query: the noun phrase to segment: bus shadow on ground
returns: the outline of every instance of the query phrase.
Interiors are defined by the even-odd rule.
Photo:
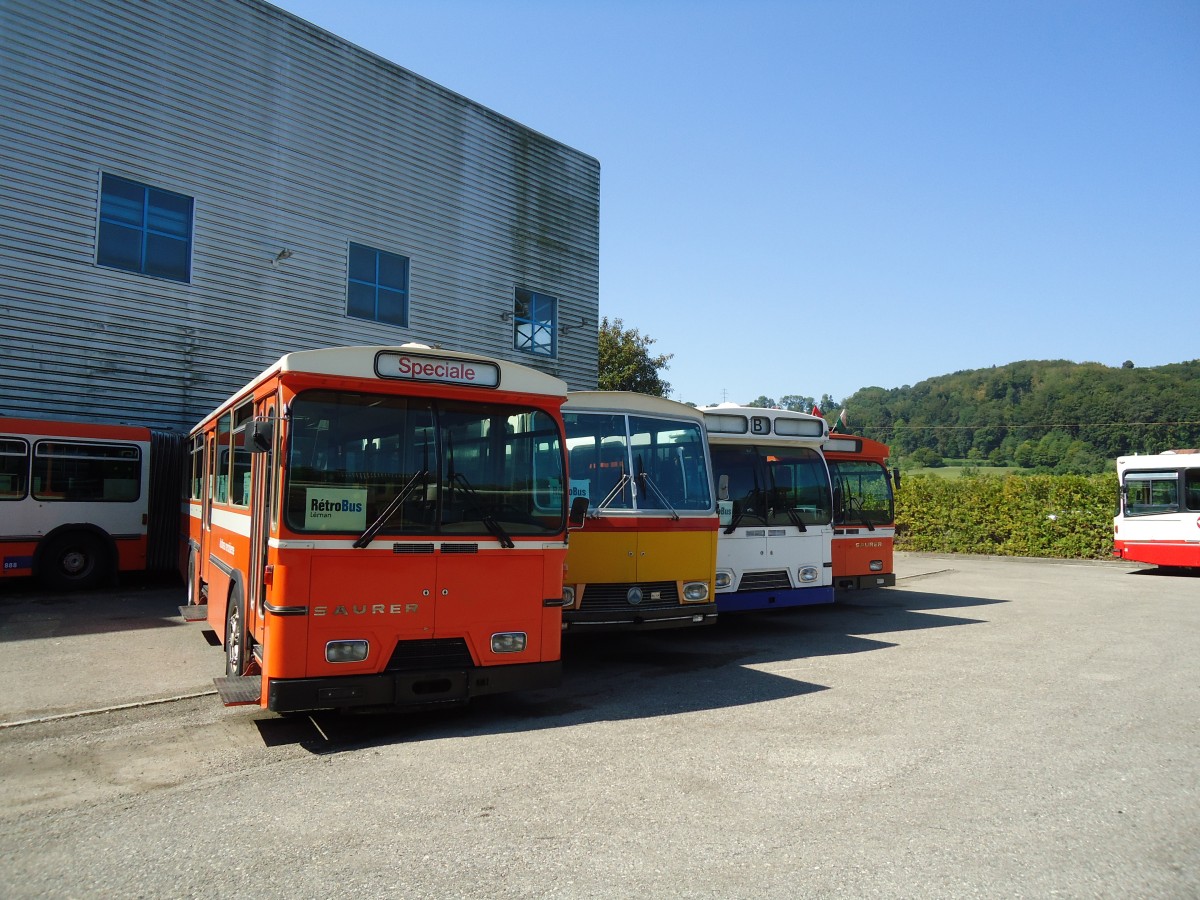
[[[866,636],[974,624],[985,620],[941,614],[935,611],[985,606],[1002,601],[905,591],[893,592],[864,591],[834,605],[728,616],[711,626],[690,629],[570,637],[563,642],[563,680],[558,688],[479,698],[464,706],[426,712],[372,715],[325,713],[289,718],[259,717],[254,721],[266,746],[298,744],[315,754],[341,753],[386,744],[519,732],[609,721],[632,720],[735,707],[797,697],[831,688],[769,671],[773,665],[826,656],[868,652],[894,647],[897,643]]]
[[[55,592],[44,589],[31,579],[23,579],[0,585],[0,642],[121,632],[185,626],[177,608],[186,601],[184,589],[179,585],[178,576],[138,573],[122,578],[120,586],[73,592]]]

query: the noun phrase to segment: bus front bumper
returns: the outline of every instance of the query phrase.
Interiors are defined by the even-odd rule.
[[[594,610],[563,610],[563,629],[565,633],[584,632],[646,630],[685,627],[715,623],[717,616],[716,603],[698,603],[686,605],[678,605],[667,608],[651,608],[639,609],[632,607],[627,611],[610,609]]]
[[[854,576],[834,577],[834,587],[839,590],[864,590],[879,587],[890,587],[895,585],[896,579],[894,572],[886,574],[873,574]]]
[[[267,709],[277,712],[291,712],[362,707],[373,707],[403,709],[464,703],[472,697],[489,694],[554,687],[561,682],[561,661],[415,672],[411,671],[389,672],[366,675],[294,679],[273,679],[269,682]]]

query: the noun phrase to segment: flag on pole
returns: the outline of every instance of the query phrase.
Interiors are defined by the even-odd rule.
[[[846,408],[843,406],[837,419],[831,428],[831,432],[840,430],[845,431],[847,424]]]
[[[811,415],[819,417],[823,415],[821,411],[815,403],[812,408]]]

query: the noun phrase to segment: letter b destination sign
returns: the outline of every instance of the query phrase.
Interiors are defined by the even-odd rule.
[[[459,384],[490,388],[498,387],[500,378],[499,368],[496,364],[481,360],[437,357],[395,352],[381,352],[376,356],[375,368],[379,377],[453,384]]]

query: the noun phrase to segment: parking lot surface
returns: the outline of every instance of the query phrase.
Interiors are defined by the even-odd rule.
[[[59,896],[464,897],[1200,897],[1200,577],[1122,565],[899,554],[897,587],[846,595],[834,606],[728,618],[709,628],[569,640],[559,689],[490,698],[453,712],[385,717],[279,717],[250,708],[222,708],[211,689],[224,657],[177,614],[183,588],[147,579],[88,595],[47,595],[26,584],[0,586],[0,791],[0,894],[9,897]]]

